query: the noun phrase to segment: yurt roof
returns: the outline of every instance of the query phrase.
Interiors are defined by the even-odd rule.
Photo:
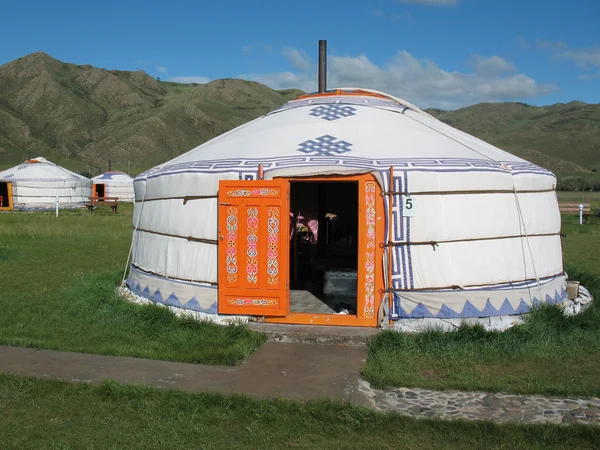
[[[91,179],[95,182],[106,182],[125,183],[129,183],[133,182],[133,178],[132,178],[127,174],[123,172],[115,170],[112,170],[96,176]]]
[[[503,167],[515,173],[524,172],[551,174],[550,172],[446,124],[405,101],[376,91],[352,89],[348,90],[337,89],[323,94],[306,95],[288,102],[278,109],[213,139],[180,156],[143,173],[140,177],[159,176],[163,173],[225,171],[233,167],[264,165],[266,170],[274,166],[341,165],[356,167],[380,167],[399,166],[407,170],[426,170],[433,167],[472,166],[474,170]]]
[[[0,180],[9,181],[64,181],[69,180],[86,181],[90,181],[88,178],[70,171],[49,161],[41,156],[24,161],[23,163],[8,169],[0,173]]]

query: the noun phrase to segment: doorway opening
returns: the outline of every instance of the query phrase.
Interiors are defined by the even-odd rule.
[[[0,209],[5,210],[11,209],[10,194],[10,183],[6,182],[1,182],[0,185]]]
[[[94,184],[93,191],[93,196],[96,197],[105,197],[105,184]]]
[[[358,238],[359,234],[359,181],[290,181],[290,313],[332,314],[357,316]]]

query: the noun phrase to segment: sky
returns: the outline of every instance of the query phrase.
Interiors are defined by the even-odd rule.
[[[92,2],[77,0],[1,0],[0,65],[35,51],[42,51],[61,61],[119,70],[142,70],[162,80],[202,83],[221,78],[240,78],[257,81],[276,89],[297,88],[310,92],[317,90],[318,39],[326,39],[328,43],[328,87],[358,87],[376,89],[401,97],[419,106],[454,109],[481,102],[518,101],[539,105],[576,100],[600,104],[600,0],[307,0],[295,2],[267,0],[259,1],[224,0],[164,2],[128,0]]]

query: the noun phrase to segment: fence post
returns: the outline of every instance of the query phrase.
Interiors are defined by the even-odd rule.
[[[56,200],[56,217],[58,217],[59,213],[59,198],[57,195]]]
[[[583,215],[583,204],[580,204],[579,207],[579,222],[581,226],[583,223],[582,219]]]

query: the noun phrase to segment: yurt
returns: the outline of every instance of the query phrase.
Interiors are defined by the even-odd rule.
[[[0,173],[0,210],[38,210],[55,209],[57,197],[60,209],[73,209],[83,207],[89,201],[92,191],[92,180],[72,172],[49,161],[42,157],[37,157]]]
[[[376,91],[353,88],[325,90],[321,81],[319,92],[299,97],[278,109],[207,142],[135,178],[134,234],[130,268],[125,288],[133,297],[193,311],[216,320],[230,317],[279,323],[358,326],[399,326],[410,321],[512,320],[541,303],[562,303],[566,298],[566,278],[563,268],[556,178],[551,172],[449,126],[406,101]]]
[[[102,174],[92,178],[93,186],[92,192],[94,197],[117,197],[122,202],[134,202],[133,179],[129,175],[123,172],[115,170],[111,170]]]

